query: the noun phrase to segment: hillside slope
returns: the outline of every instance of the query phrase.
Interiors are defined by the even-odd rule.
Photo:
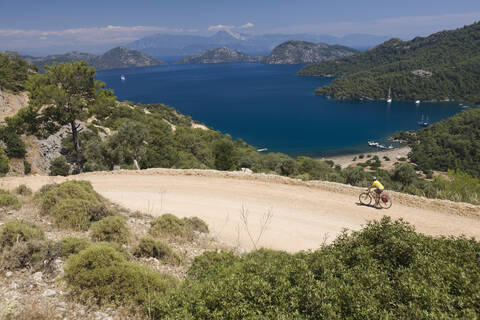
[[[387,99],[389,88],[393,99],[404,100],[428,100],[432,101],[457,100],[480,102],[480,22],[455,30],[438,32],[425,38],[417,37],[410,41],[403,41],[399,39],[392,39],[366,52],[332,62],[328,61],[307,66],[299,71],[300,75],[338,76],[342,77],[333,81],[331,85],[316,90],[316,94],[327,95],[340,99]]]
[[[300,41],[292,40],[283,43],[273,49],[271,53],[263,62],[267,64],[291,64],[314,63],[326,60],[331,60],[340,58],[351,55],[358,52],[357,50],[342,46],[336,45],[329,45],[322,43],[317,43],[317,44],[305,41]]]
[[[168,212],[181,217],[195,215],[205,220],[211,229],[221,240],[247,250],[253,249],[248,232],[254,237],[258,236],[266,213],[271,213],[271,218],[257,246],[293,251],[317,248],[325,241],[330,242],[345,228],[358,230],[369,220],[377,219],[382,215],[388,215],[395,219],[402,218],[414,225],[419,232],[434,235],[465,235],[480,238],[480,206],[422,198],[391,192],[395,204],[388,210],[381,210],[358,205],[358,195],[363,189],[334,183],[322,182],[307,182],[271,175],[200,170],[150,169],[139,171],[123,171],[88,173],[66,178],[41,176],[33,176],[18,178],[10,177],[2,179],[5,188],[12,188],[24,183],[36,190],[46,183],[59,182],[68,179],[82,179],[91,181],[96,190],[109,199],[133,210],[140,210],[156,216]],[[241,217],[242,206],[247,215],[247,224]]]

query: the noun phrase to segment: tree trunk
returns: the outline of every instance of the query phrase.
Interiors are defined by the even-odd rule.
[[[75,123],[75,121],[74,121],[72,122],[71,123],[71,127],[73,140],[75,152],[76,154],[76,162],[79,172],[82,172],[83,170],[81,163],[81,155],[79,143],[78,133],[78,128]]]

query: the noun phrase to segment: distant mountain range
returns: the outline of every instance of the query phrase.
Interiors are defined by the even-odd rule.
[[[389,37],[360,34],[355,34],[339,37],[324,35],[296,34],[270,34],[258,35],[240,34],[224,31],[220,31],[211,36],[183,35],[158,34],[150,36],[137,40],[126,45],[127,48],[141,51],[152,56],[159,57],[197,55],[208,49],[223,47],[241,51],[250,55],[259,55],[269,53],[274,48],[280,44],[290,40],[295,40],[306,41],[314,43],[323,43],[333,45],[342,45],[360,49],[367,49],[386,41]]]
[[[334,45],[329,45],[322,43],[317,44],[304,41],[291,40],[283,43],[274,48],[270,55],[266,56],[251,56],[238,50],[235,50],[225,47],[207,50],[198,55],[185,57],[176,61],[177,64],[200,64],[217,63],[240,62],[259,62],[267,64],[292,64],[313,63],[327,60],[336,59],[354,54],[360,52],[354,49],[342,46]]]
[[[23,56],[24,59],[30,63],[36,65],[39,69],[39,71],[43,72],[46,65],[50,65],[56,62],[62,63],[63,62],[70,62],[83,60],[88,62],[90,66],[94,66],[97,70],[108,69],[135,67],[159,65],[164,64],[164,62],[158,59],[149,56],[137,50],[131,50],[124,47],[117,47],[108,51],[102,55],[96,55],[87,53],[71,52],[60,55],[53,55],[42,57]]]

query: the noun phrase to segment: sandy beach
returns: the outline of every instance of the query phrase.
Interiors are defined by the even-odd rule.
[[[402,147],[389,150],[382,150],[376,151],[373,147],[371,152],[352,154],[338,156],[319,158],[316,159],[323,160],[329,160],[333,161],[336,165],[340,165],[343,169],[351,165],[355,165],[357,163],[364,162],[376,155],[379,157],[382,163],[382,168],[387,170],[393,167],[394,163],[398,162],[398,159],[403,157],[408,159],[408,153],[412,150],[407,146]],[[383,157],[388,157],[391,161],[385,161]],[[358,158],[362,153],[365,157],[362,159]],[[371,157],[367,159],[367,155],[371,155]],[[356,161],[352,160],[356,157]]]

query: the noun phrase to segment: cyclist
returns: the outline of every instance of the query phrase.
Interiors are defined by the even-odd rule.
[[[380,196],[384,189],[384,186],[377,180],[375,176],[373,176],[372,179],[373,180],[372,184],[369,189],[369,192],[371,188],[375,188],[376,197],[375,198],[375,205],[377,206],[379,205],[380,197]]]

